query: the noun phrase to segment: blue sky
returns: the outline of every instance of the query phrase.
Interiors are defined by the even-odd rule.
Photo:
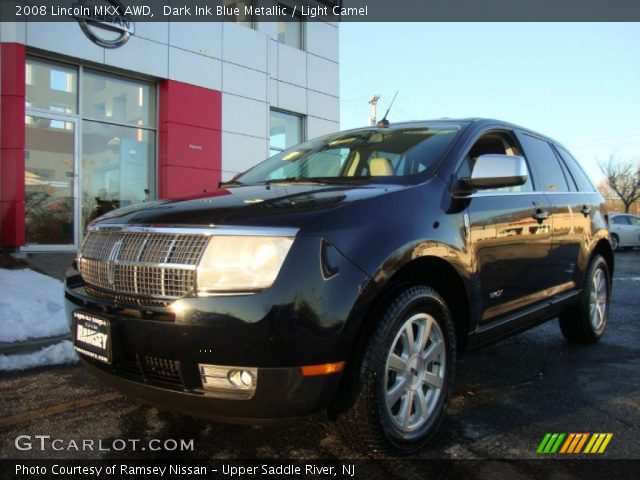
[[[583,164],[590,175],[596,181],[602,177],[597,165],[597,159],[606,159],[613,153],[624,159],[640,158],[640,23],[348,23],[340,24],[341,130],[365,125],[370,112],[368,101],[373,94],[381,94],[378,113],[380,119],[397,89],[399,94],[389,116],[390,121],[476,116],[497,118],[519,124],[548,135],[565,144]]]

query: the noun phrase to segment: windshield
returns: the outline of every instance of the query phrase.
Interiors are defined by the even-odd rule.
[[[232,183],[245,184],[284,182],[326,181],[328,183],[342,181],[382,181],[388,183],[399,183],[416,182],[423,178],[444,154],[459,130],[461,126],[448,124],[384,129],[377,128],[332,134],[309,141],[279,153],[236,177]]]

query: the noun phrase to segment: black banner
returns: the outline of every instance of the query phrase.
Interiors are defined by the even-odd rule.
[[[218,0],[0,0],[0,17],[2,21],[32,22],[85,20],[118,23],[134,22],[199,21],[217,22],[222,21],[319,21],[364,22],[496,21],[640,21],[640,3],[636,0],[419,0],[240,0],[231,3]]]

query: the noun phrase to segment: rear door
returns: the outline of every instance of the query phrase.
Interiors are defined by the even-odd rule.
[[[584,190],[591,189],[595,191],[579,191],[578,185],[565,162],[561,159],[560,152],[546,139],[527,133],[520,132],[519,137],[530,159],[538,191],[544,192],[551,204],[551,215],[553,230],[553,241],[549,259],[549,266],[547,283],[553,295],[574,289],[579,285],[580,274],[585,270],[590,250],[589,244],[593,234],[592,218],[599,208],[599,195],[586,178],[586,185],[581,177],[580,185]],[[563,149],[565,156],[569,154]]]

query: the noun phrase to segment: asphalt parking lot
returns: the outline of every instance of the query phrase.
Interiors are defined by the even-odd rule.
[[[449,406],[447,418],[428,450],[418,456],[427,459],[489,459],[537,459],[536,448],[546,432],[612,432],[613,437],[604,456],[619,459],[640,459],[640,251],[617,253],[611,316],[607,334],[598,345],[585,348],[566,344],[555,321],[480,351],[462,355],[458,366],[455,392]],[[145,458],[159,456],[158,452],[127,449],[123,451],[23,451],[15,448],[14,439],[20,435],[50,435],[56,439],[102,439],[104,443],[117,439],[194,439],[194,451],[162,452],[163,458],[202,459],[267,458],[297,459],[365,458],[355,447],[344,443],[330,420],[322,414],[290,425],[266,427],[215,424],[160,411],[119,395],[102,385],[78,366],[67,366],[0,375],[0,458]]]

